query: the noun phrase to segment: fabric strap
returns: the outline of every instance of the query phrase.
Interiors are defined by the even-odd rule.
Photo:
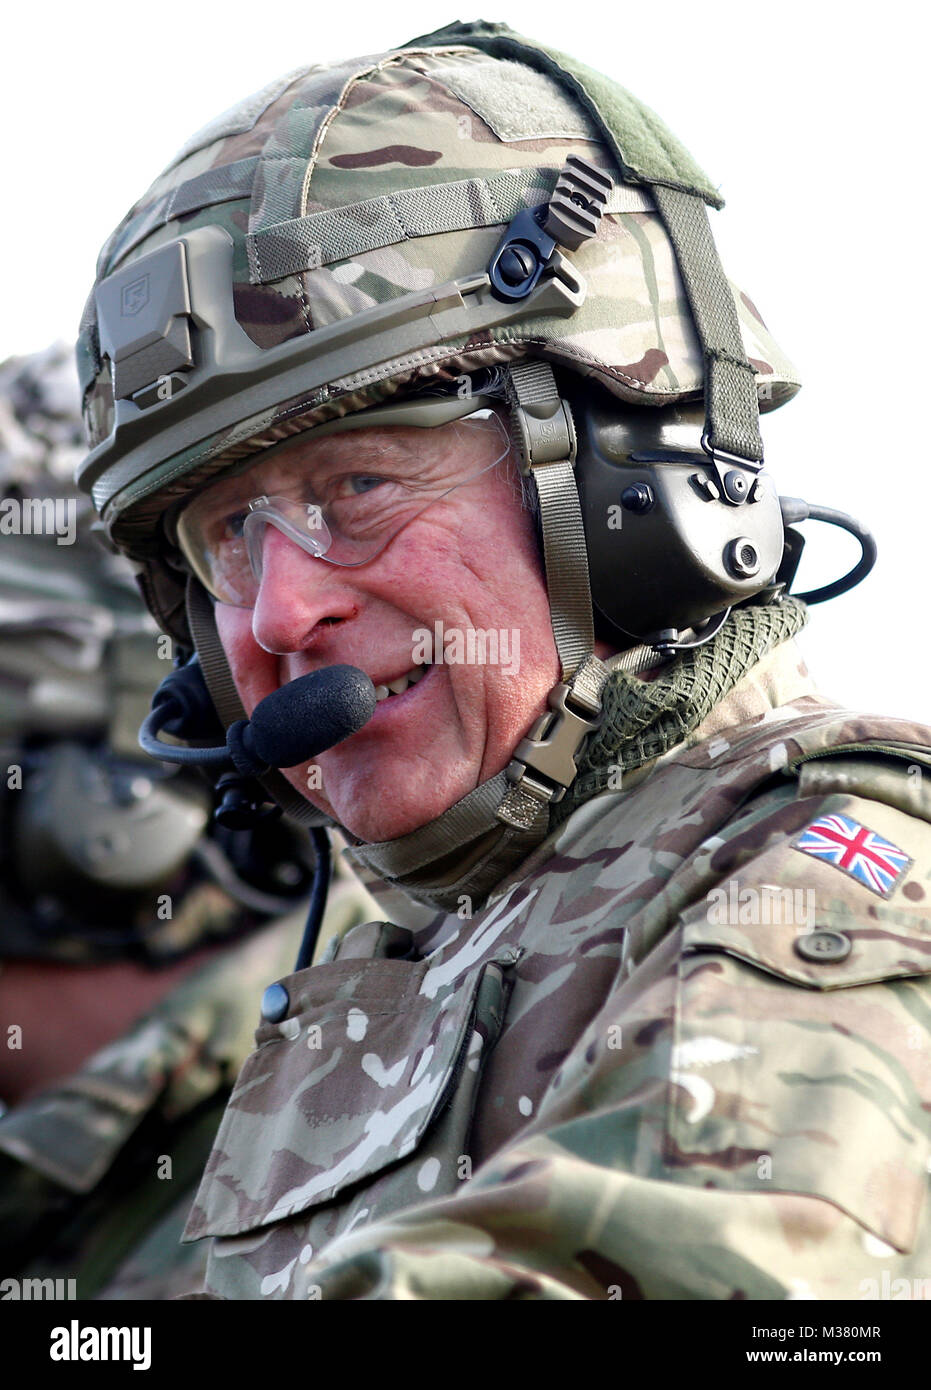
[[[537,491],[543,536],[546,577],[554,636],[562,668],[562,681],[567,681],[594,649],[593,615],[586,544],[580,504],[574,473],[575,440],[565,404],[561,401],[551,366],[537,359],[509,365],[508,371],[511,406],[518,414],[517,427],[526,465]],[[532,425],[543,420],[548,435],[529,433],[520,423],[521,414]]]
[[[404,190],[350,205],[318,211],[279,223],[246,237],[252,283],[268,283],[288,275],[322,267],[408,240],[446,232],[503,225],[530,204],[548,201],[557,185],[560,169],[529,167],[509,170],[490,178],[477,177]],[[616,184],[604,210],[608,212],[654,211],[655,203],[645,190]]]
[[[763,454],[755,373],[745,354],[733,292],[725,276],[712,235],[705,206],[699,198],[657,185],[652,191],[673,245],[705,359],[706,440],[713,450],[721,450],[745,460],[762,462]]]
[[[98,278],[103,278],[141,241],[168,222],[187,213],[249,196],[259,163],[257,155],[225,165],[221,165],[182,182],[147,206],[124,224],[107,245],[105,262],[98,268]]]

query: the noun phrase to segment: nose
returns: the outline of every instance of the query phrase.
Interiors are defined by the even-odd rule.
[[[351,591],[339,568],[309,555],[270,523],[264,527],[262,558],[262,577],[253,611],[252,632],[258,645],[272,654],[285,654],[302,650],[311,645],[322,629],[355,616],[359,609],[358,597]]]

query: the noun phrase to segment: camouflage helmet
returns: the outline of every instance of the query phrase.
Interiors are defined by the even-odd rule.
[[[185,582],[161,523],[173,505],[220,471],[290,436],[434,383],[453,383],[489,367],[551,364],[576,382],[597,383],[620,407],[704,401],[708,452],[759,464],[757,413],[791,398],[799,385],[749,299],[725,280],[708,230],[705,204],[721,206],[716,189],[655,115],[612,81],[498,23],[451,25],[390,52],[293,71],[217,119],[189,141],[113,232],[103,249],[77,344],[89,454],[79,471],[113,544],[137,562],[145,599],[165,630],[189,643]],[[541,276],[511,293],[527,245],[507,264],[505,241],[529,210],[549,204]],[[540,381],[525,377],[521,442],[542,428],[533,407]]]

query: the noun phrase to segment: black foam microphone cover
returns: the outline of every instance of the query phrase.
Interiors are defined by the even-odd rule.
[[[255,708],[243,740],[247,748],[266,764],[275,768],[289,768],[305,762],[358,731],[373,715],[376,703],[373,683],[363,671],[350,665],[336,665],[307,674],[284,685],[261,701]]]

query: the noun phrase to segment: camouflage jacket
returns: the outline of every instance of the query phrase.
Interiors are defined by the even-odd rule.
[[[8,1297],[6,1280],[59,1281],[56,1296],[111,1299],[170,1298],[201,1286],[207,1250],[180,1244],[180,1235],[235,1077],[250,1048],[255,1015],[264,988],[294,962],[306,917],[300,908],[223,951],[184,980],[120,1038],[94,1055],[73,1074],[0,1116],[0,1297]],[[341,932],[372,913],[372,902],[355,882],[337,884],[324,922],[324,935]]]
[[[217,1297],[350,1299],[874,1298],[897,1285],[921,1297],[931,1260],[931,1225],[925,1193],[931,1156],[931,925],[925,901],[931,869],[931,730],[906,721],[850,714],[815,693],[788,643],[748,675],[687,743],[583,806],[468,920],[444,913],[413,929],[383,922],[353,927],[324,963],[281,980],[291,1002],[277,1022],[264,1021],[234,1090],[185,1237],[214,1236],[205,1288]]]

